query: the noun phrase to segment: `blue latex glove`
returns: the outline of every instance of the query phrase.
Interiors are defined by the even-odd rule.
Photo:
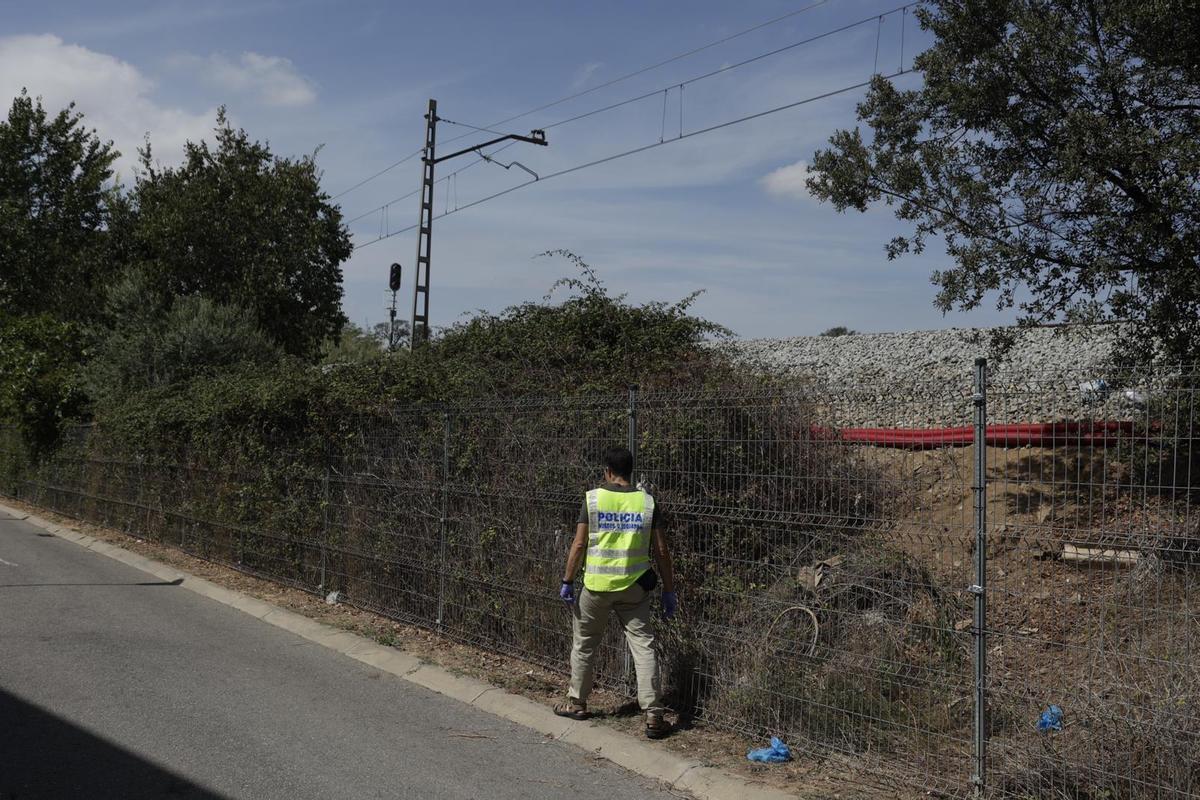
[[[1037,723],[1037,728],[1040,732],[1059,731],[1063,731],[1063,713],[1060,707],[1056,705],[1050,705],[1041,715]]]
[[[562,583],[559,594],[560,598],[565,602],[569,604],[574,604],[575,598],[573,584],[569,583]]]
[[[790,748],[777,737],[772,737],[770,747],[764,748],[754,749],[748,752],[747,756],[748,760],[766,763],[779,763],[791,760]]]
[[[665,591],[662,594],[662,600],[663,614],[665,618],[669,619],[673,617],[678,607],[678,602],[677,593]]]

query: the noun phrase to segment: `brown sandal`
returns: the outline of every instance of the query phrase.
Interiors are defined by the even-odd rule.
[[[554,706],[553,710],[556,715],[577,720],[584,720],[591,716],[585,704],[574,701],[568,701]]]

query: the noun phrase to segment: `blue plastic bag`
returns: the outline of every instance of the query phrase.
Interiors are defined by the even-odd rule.
[[[748,760],[752,761],[768,763],[779,763],[791,760],[790,748],[777,737],[772,737],[770,747],[750,750],[747,755]]]
[[[1063,730],[1063,713],[1061,708],[1056,705],[1050,705],[1041,715],[1037,723],[1037,728],[1040,732],[1059,731]]]

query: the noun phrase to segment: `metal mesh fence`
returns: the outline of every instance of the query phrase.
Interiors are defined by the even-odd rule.
[[[51,458],[34,459],[11,430],[1,432],[0,491],[315,593],[337,592],[343,601],[561,670],[570,645],[569,615],[555,592],[584,491],[599,480],[599,457],[610,443],[628,443],[636,453],[635,479],[653,493],[665,515],[680,584],[682,615],[658,631],[668,699],[681,714],[756,736],[769,732],[804,750],[847,755],[885,796],[1183,798],[1200,791],[1200,642],[1194,598],[1200,559],[1195,503],[1200,477],[1195,372],[1175,370],[1138,375],[1033,376],[978,386],[968,369],[956,385],[793,386],[752,391],[639,392],[586,399],[531,399],[409,410],[342,420],[322,437],[223,430],[177,453],[132,453],[98,429],[78,429]],[[634,675],[614,625],[597,664],[601,682],[630,693]],[[946,428],[947,409],[959,409],[957,427]],[[937,424],[921,425],[923,408]]]
[[[1031,399],[1046,396],[1075,398],[1074,426],[1063,426],[1052,447],[989,448],[987,461],[989,690],[991,707],[989,753],[999,788],[1032,796],[1097,796],[1096,786],[1112,797],[1185,798],[1200,794],[1200,621],[1197,615],[1200,539],[1194,507],[1200,482],[1199,416],[1194,375],[1107,375],[1107,382],[1067,380],[1060,376],[1031,375],[1019,383],[991,386],[988,398],[990,424],[1020,422]],[[1031,737],[1028,724],[1052,704],[1062,710],[1061,732]]]

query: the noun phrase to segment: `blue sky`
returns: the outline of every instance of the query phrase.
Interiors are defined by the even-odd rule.
[[[805,7],[815,0],[720,2],[378,2],[126,2],[10,4],[0,39],[0,93],[11,96],[24,85],[54,108],[74,99],[95,126],[131,157],[147,131],[160,161],[174,162],[185,140],[208,136],[218,104],[226,105],[233,121],[283,154],[318,153],[327,190],[338,194],[421,146],[427,98],[437,97],[442,118],[485,126]],[[882,247],[900,229],[885,209],[841,216],[803,191],[804,166],[835,128],[853,126],[860,89],[522,188],[435,222],[431,303],[435,327],[469,313],[542,297],[555,279],[571,272],[567,263],[533,256],[560,247],[582,255],[610,288],[638,300],[674,300],[704,289],[695,311],[748,337],[814,334],[836,324],[873,332],[993,324],[1012,318],[991,308],[944,316],[933,307],[929,272],[946,264],[940,250],[888,263]],[[865,81],[876,66],[884,73],[899,68],[902,26],[906,66],[925,39],[911,15],[896,14],[677,89],[680,82],[900,6],[902,0],[831,0],[762,29],[502,126],[518,134],[625,99],[675,86],[642,101],[548,130],[549,148],[518,144],[496,155],[505,164],[514,159],[541,175],[678,135],[681,96],[684,133]],[[419,164],[414,159],[339,198],[362,246],[344,267],[347,314],[359,324],[385,319],[387,265],[397,260],[406,267],[400,315],[408,317],[415,241],[411,232],[366,244],[416,222],[416,196],[375,209],[418,188]],[[528,173],[464,157],[438,165],[438,177],[468,167],[436,188],[438,214],[529,180]],[[442,153],[489,137],[443,122],[438,141],[469,133]],[[918,86],[919,75],[897,77],[902,86]],[[128,179],[132,158],[119,165]]]

